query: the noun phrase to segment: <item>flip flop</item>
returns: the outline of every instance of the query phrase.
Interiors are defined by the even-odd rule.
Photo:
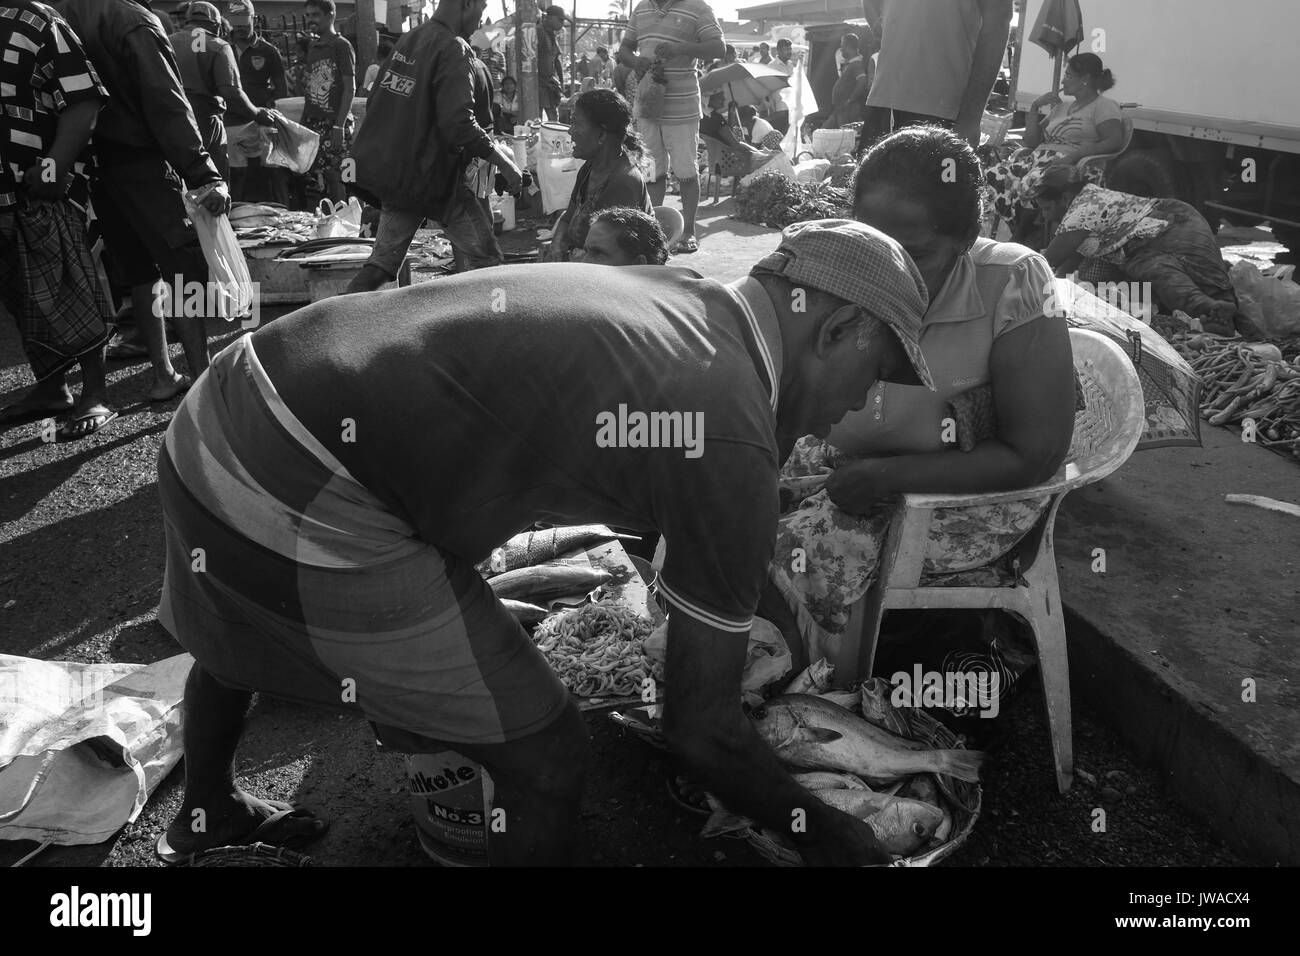
[[[265,801],[277,811],[266,818],[245,837],[225,846],[250,846],[258,843],[275,847],[296,850],[318,839],[328,831],[329,821],[324,815],[302,807],[294,807],[284,801]],[[165,830],[159,836],[155,845],[155,853],[158,859],[168,866],[181,866],[191,862],[206,850],[183,852],[172,849]]]
[[[697,237],[693,236],[689,236],[680,240],[671,250],[673,254],[687,254],[696,252],[699,248],[699,243]]]
[[[165,397],[149,397],[150,402],[159,404],[168,402],[185,393],[191,388],[193,383],[190,377],[182,373],[181,380],[175,384],[175,390]]]
[[[118,411],[110,409],[106,412],[91,412],[68,420],[59,426],[56,432],[57,442],[66,442],[88,437],[94,434],[110,423],[118,417]],[[94,422],[93,426],[86,430],[74,432],[78,425],[84,422]]]
[[[0,428],[10,428],[50,418],[59,418],[71,412],[75,406],[75,402],[70,401],[67,405],[55,407],[39,407],[27,406],[21,403],[4,407],[0,412]]]

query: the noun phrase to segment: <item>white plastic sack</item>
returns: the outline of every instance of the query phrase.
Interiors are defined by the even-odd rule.
[[[251,122],[240,125],[226,127],[228,161],[231,168],[243,168],[247,166],[249,158],[265,161],[272,148],[272,136],[268,129]]]
[[[547,214],[566,208],[575,185],[578,173],[585,161],[573,157],[553,156],[544,154],[539,148],[537,163],[537,182],[543,201],[543,211]]]
[[[771,172],[777,172],[789,179],[794,180],[796,176],[795,168],[789,157],[784,153],[778,152],[765,164],[741,179],[740,184],[748,186],[758,176]]]
[[[1264,276],[1252,262],[1241,260],[1230,267],[1229,274],[1238,298],[1240,312],[1248,318],[1269,338],[1280,339],[1300,334],[1300,286],[1291,281]]]
[[[294,173],[301,174],[308,172],[311,168],[319,151],[320,137],[316,132],[281,115],[273,127],[266,128],[270,144],[264,163],[269,166],[285,167]]]
[[[166,777],[182,756],[180,704],[193,657],[182,654],[154,664],[78,664],[0,655],[0,839],[72,845],[101,843],[139,815],[154,788]]]
[[[214,303],[215,316],[231,321],[249,316],[255,307],[255,294],[243,252],[226,215],[215,216],[197,202],[195,192],[185,192],[183,197],[187,214],[193,223],[209,270],[209,284],[208,299]]]
[[[827,159],[809,159],[794,165],[795,178],[798,182],[814,184],[822,181],[830,170],[831,162]]]

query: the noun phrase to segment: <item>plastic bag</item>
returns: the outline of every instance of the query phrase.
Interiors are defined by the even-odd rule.
[[[198,203],[199,192],[185,192],[183,196],[186,211],[193,224],[208,266],[209,298],[214,304],[215,315],[228,321],[244,318],[252,314],[255,306],[255,293],[244,256],[225,213],[215,216]]]
[[[281,114],[277,117],[275,126],[266,128],[269,134],[270,148],[264,161],[266,165],[285,167],[295,173],[302,174],[310,170],[314,162],[320,146],[320,137],[316,132],[289,119]]]
[[[636,94],[636,102],[640,117],[649,120],[658,120],[662,114],[666,92],[666,86],[656,81],[651,71],[647,71],[642,77],[638,84]]]
[[[322,199],[318,207],[318,216],[316,222],[316,238],[350,238],[360,236],[361,229],[362,205],[356,197],[352,197],[345,203],[341,201],[333,203],[328,199]]]
[[[788,179],[796,180],[796,171],[790,159],[784,152],[776,154],[765,164],[740,180],[740,184],[746,186],[759,176],[769,172],[777,172]]]
[[[1253,263],[1243,260],[1232,265],[1229,274],[1238,298],[1239,312],[1253,322],[1269,339],[1280,339],[1300,334],[1300,285],[1282,279],[1265,277]]]
[[[233,168],[242,168],[247,166],[247,161],[251,158],[265,161],[272,148],[272,135],[266,127],[251,122],[242,125],[227,127],[229,165]]]

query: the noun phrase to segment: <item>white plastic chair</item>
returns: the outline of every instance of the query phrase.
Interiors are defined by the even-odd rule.
[[[883,543],[876,579],[852,612],[835,665],[839,681],[871,677],[881,622],[887,609],[997,608],[1015,613],[1030,625],[1037,647],[1058,787],[1062,794],[1070,788],[1073,776],[1072,733],[1068,661],[1053,540],[1054,523],[1060,504],[1068,491],[1100,480],[1118,469],[1134,451],[1145,426],[1144,400],[1138,374],[1123,348],[1100,333],[1072,328],[1070,335],[1075,365],[1088,407],[1077,413],[1071,445],[1064,465],[1050,482],[1017,491],[972,495],[904,494]],[[960,508],[1047,497],[1051,500],[1035,527],[1012,550],[1015,575],[1002,575],[996,587],[944,586],[944,574],[922,574],[932,514],[937,509]],[[988,568],[1004,565],[1005,557]]]

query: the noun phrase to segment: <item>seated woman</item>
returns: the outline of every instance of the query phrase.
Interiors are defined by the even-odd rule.
[[[1028,487],[1049,479],[1063,463],[1071,441],[1075,411],[1072,356],[1065,317],[1046,313],[1054,279],[1044,258],[1022,247],[977,237],[983,214],[981,166],[972,147],[955,133],[936,126],[907,127],[880,141],[864,157],[857,177],[854,216],[896,239],[914,260],[930,294],[919,343],[938,390],[877,381],[861,410],[851,412],[822,439],[800,438],[783,472],[783,505],[798,505],[781,518],[770,583],[758,612],[797,640],[796,665],[834,654],[854,606],[873,581],[891,515],[890,498],[901,493],[977,493]],[[925,558],[927,574],[979,569],[1009,551],[1040,517],[1048,499],[936,511]],[[948,404],[977,387],[990,390],[996,419],[968,452],[957,449]]]
[[[500,88],[496,96],[496,104],[500,110],[497,122],[497,132],[504,135],[512,135],[517,124],[519,112],[519,99],[516,80],[511,76],[505,76],[501,82]]]
[[[631,129],[632,111],[626,100],[613,90],[597,89],[581,95],[575,104],[573,122],[569,130],[575,158],[587,160],[578,173],[568,206],[558,221],[553,232],[555,237],[545,257],[545,261],[568,261],[572,252],[583,248],[592,214],[600,210],[615,207],[629,207],[651,213],[653,209],[644,179],[631,154],[641,152],[641,142]]]
[[[758,148],[768,150],[780,148],[782,137],[768,121],[758,115],[757,111],[752,105],[740,106],[738,113],[742,127],[746,132],[748,142]]]
[[[615,266],[662,265],[668,260],[668,240],[657,217],[640,210],[623,207],[601,210],[592,216],[583,249],[572,252],[572,260],[590,264]]]
[[[718,91],[710,95],[708,101],[709,113],[700,120],[698,135],[720,141],[725,147],[739,154],[748,154],[752,156],[767,156],[769,151],[758,149],[738,137],[725,112],[729,108],[725,93]]]
[[[1148,199],[1087,184],[1072,167],[1052,168],[1043,173],[1035,198],[1047,221],[1060,223],[1044,255],[1059,277],[1075,273],[1086,258],[1115,265],[1132,281],[1149,282],[1160,306],[1167,311],[1180,310],[1201,321],[1205,331],[1230,336],[1239,331],[1248,337],[1263,337],[1249,320],[1238,314],[1238,302],[1227,268],[1209,224],[1191,205],[1175,199]]]
[[[1084,53],[1070,58],[1063,78],[1062,91],[1074,101],[1066,105],[1055,91],[1040,96],[1031,106],[1022,147],[1005,160],[987,168],[985,179],[992,191],[994,212],[1016,224],[1014,236],[1022,236],[1036,215],[1032,197],[1043,171],[1048,167],[1058,165],[1072,166],[1085,157],[1117,152],[1123,145],[1123,113],[1117,102],[1101,94],[1114,86],[1115,79],[1096,54]],[[1104,177],[1100,164],[1090,164],[1086,171],[1089,181],[1101,184]],[[1053,107],[1045,118],[1039,118],[1039,111],[1044,105]]]

